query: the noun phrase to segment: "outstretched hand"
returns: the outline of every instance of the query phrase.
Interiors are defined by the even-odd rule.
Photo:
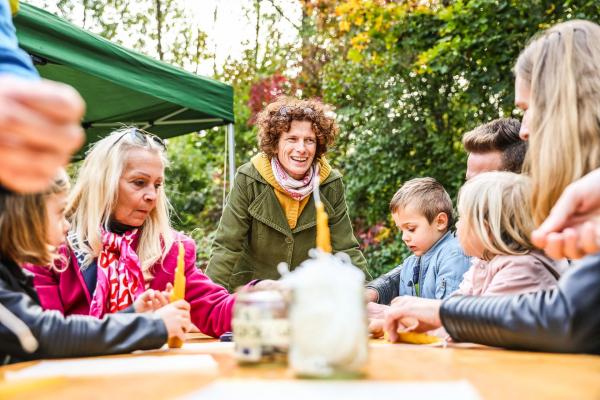
[[[551,257],[557,259],[564,258],[577,259],[589,254],[600,252],[600,169],[597,169],[570,184],[564,191],[552,209],[548,217],[539,228],[532,233],[532,241],[537,247],[542,248]]]
[[[7,75],[0,76],[0,184],[14,191],[26,193],[44,191],[55,176],[59,167],[66,165],[74,152],[80,148],[84,140],[84,135],[80,124],[85,110],[85,105],[80,95],[70,86],[60,83],[45,80],[37,81],[30,81]]]

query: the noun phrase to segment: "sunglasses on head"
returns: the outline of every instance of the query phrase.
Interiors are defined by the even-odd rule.
[[[302,110],[303,114],[306,116],[311,117],[313,116],[315,112],[312,108],[308,107],[292,106],[282,106],[278,111],[277,113],[279,116],[286,117],[295,110]]]
[[[145,145],[151,143],[148,141],[152,140],[162,151],[166,151],[166,143],[159,137],[155,135],[137,128],[131,128],[123,132],[121,136],[113,143],[112,148],[122,139],[126,136],[129,136],[129,139],[140,144]]]

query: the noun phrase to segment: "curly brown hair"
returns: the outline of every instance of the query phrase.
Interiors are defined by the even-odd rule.
[[[327,115],[331,107],[316,99],[300,100],[291,97],[283,96],[277,98],[275,101],[266,106],[264,110],[260,112],[257,119],[259,148],[271,158],[277,154],[279,140],[282,134],[289,131],[293,120],[311,122],[313,132],[315,133],[317,141],[317,146],[314,160],[318,159],[327,152],[329,146],[333,144],[339,131],[339,128],[333,116]]]

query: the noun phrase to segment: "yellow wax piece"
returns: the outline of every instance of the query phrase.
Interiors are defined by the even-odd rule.
[[[315,204],[316,210],[316,247],[324,251],[331,254],[332,250],[330,235],[330,232],[328,224],[328,217],[325,211],[323,203],[319,202]]]
[[[184,257],[185,251],[182,242],[178,242],[178,251],[177,264],[175,272],[173,291],[171,295],[171,302],[179,300],[185,299],[185,289],[186,281],[185,272]],[[168,340],[168,344],[169,348],[181,348],[183,344],[183,341],[177,338],[172,338]]]
[[[409,332],[402,332],[398,334],[398,341],[400,342],[414,344],[432,344],[441,341],[441,339],[435,336],[429,335],[425,333]]]

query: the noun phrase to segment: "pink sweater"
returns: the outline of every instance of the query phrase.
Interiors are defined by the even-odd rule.
[[[203,333],[216,337],[227,331],[231,331],[231,322],[235,296],[228,293],[226,289],[214,283],[195,266],[196,254],[196,246],[192,239],[178,232],[174,232],[176,242],[182,241],[185,251],[184,259],[186,280],[185,299],[191,305],[191,320]],[[28,265],[24,267],[34,274],[34,285],[39,296],[43,308],[57,310],[65,315],[78,314],[88,315],[90,310],[91,294],[87,288],[75,256],[68,249],[66,254],[71,261],[62,274],[45,267]],[[162,263],[155,264],[153,268],[154,276],[152,280],[146,283],[147,288],[164,291],[168,282],[173,283],[178,251],[177,245],[173,245]],[[134,249],[137,244],[133,242]]]
[[[484,296],[527,293],[556,287],[559,274],[551,260],[540,252],[533,251],[525,255],[499,255],[489,261],[473,258],[472,265],[463,276],[463,280],[455,294],[463,295]]]

